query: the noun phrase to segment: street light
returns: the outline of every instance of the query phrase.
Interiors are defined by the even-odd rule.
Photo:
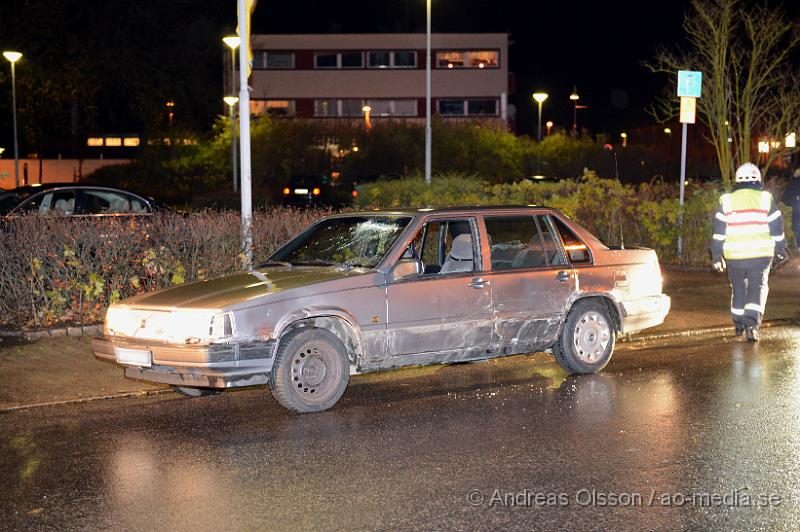
[[[426,111],[425,122],[425,169],[424,167],[426,185],[430,185],[431,181],[432,151],[431,107],[431,0],[426,0],[426,68],[425,81],[426,85],[425,102]]]
[[[547,131],[547,136],[550,136],[554,123],[551,121],[547,121],[545,125],[546,125]]]
[[[229,107],[231,121],[232,139],[232,170],[233,190],[235,194],[238,190],[238,173],[237,154],[236,113],[235,106],[240,99],[236,96],[226,96],[222,99]]]
[[[623,148],[627,146],[627,142],[628,136],[626,132],[623,132],[619,134],[622,139],[622,146]]]
[[[361,108],[364,114],[365,126],[368,131],[371,129],[370,114],[371,110],[372,110],[370,106],[369,105],[365,105]]]
[[[667,127],[665,128],[664,129],[664,133],[668,135],[671,135],[672,131],[671,132],[671,128]]]
[[[14,157],[15,161],[14,165],[15,171],[15,181],[16,187],[19,187],[19,160],[18,147],[17,124],[16,102],[15,79],[15,63],[22,57],[21,53],[14,51],[4,51],[3,56],[11,63],[12,89],[12,103],[13,125],[13,135]]]
[[[543,102],[547,99],[549,95],[543,92],[537,92],[532,95],[534,100],[538,103],[538,127],[537,140],[541,141],[541,128],[542,106]]]
[[[568,98],[573,102],[574,108],[573,133],[573,134],[577,134],[577,117],[578,101],[580,97],[577,92],[577,88],[578,87],[574,86],[573,91]]]

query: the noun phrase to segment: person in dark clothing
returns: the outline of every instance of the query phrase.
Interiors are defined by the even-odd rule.
[[[796,249],[800,252],[800,169],[796,169],[793,174],[793,178],[785,190],[782,199],[784,204],[792,208],[792,229],[794,234]]]
[[[714,221],[714,232],[711,246],[712,264],[715,271],[722,272],[727,267],[732,290],[731,313],[737,337],[745,331],[748,341],[759,341],[758,329],[763,317],[768,291],[768,277],[773,257],[780,261],[784,259],[785,249],[785,238],[781,213],[770,193],[761,189],[761,172],[753,163],[745,163],[736,170],[734,192],[722,194]]]

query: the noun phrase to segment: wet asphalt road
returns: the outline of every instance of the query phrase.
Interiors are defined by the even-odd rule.
[[[225,394],[190,400],[176,395],[108,400],[0,414],[0,529],[225,530],[288,529],[578,529],[800,529],[800,328],[767,330],[760,345],[727,340],[691,340],[682,344],[621,347],[604,374],[569,378],[545,355],[515,357],[482,363],[404,370],[354,378],[342,401],[330,412],[300,416],[283,411],[262,388]]]

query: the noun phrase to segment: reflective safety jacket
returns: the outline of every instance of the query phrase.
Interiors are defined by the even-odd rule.
[[[740,185],[731,193],[726,193],[721,196],[714,220],[714,232],[711,246],[712,262],[717,262],[723,255],[726,260],[741,260],[761,258],[772,258],[775,253],[783,254],[785,250],[785,239],[781,212],[769,192],[760,190],[758,183],[753,185]]]

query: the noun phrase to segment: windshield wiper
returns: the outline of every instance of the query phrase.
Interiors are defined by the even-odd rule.
[[[337,266],[340,264],[335,262],[318,259],[315,259],[311,261],[301,262],[294,262],[293,265],[302,266]]]
[[[266,262],[259,264],[258,267],[280,266],[288,268],[290,268],[294,265],[292,263],[283,261],[266,261]]]

